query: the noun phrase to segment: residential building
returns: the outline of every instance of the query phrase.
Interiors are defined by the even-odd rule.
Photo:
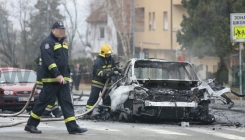
[[[105,44],[109,44],[112,48],[113,50],[113,54],[116,55],[118,54],[118,50],[117,33],[114,25],[112,20],[107,14],[103,7],[104,6],[102,6],[97,9],[93,11],[92,12],[86,20],[88,24],[88,35],[89,41],[91,48],[91,52],[94,59],[99,53],[101,45]]]
[[[183,18],[183,14],[188,15],[186,9],[182,5],[181,0],[135,0],[136,14],[135,33],[135,37],[136,57],[141,57],[139,52],[144,52],[144,57],[153,58],[159,58],[169,60],[179,60],[183,61],[184,60],[188,61],[197,65],[203,64],[203,69],[205,72],[203,72],[202,77],[206,78],[206,71],[212,73],[217,71],[217,66],[219,59],[215,57],[205,57],[201,59],[190,56],[185,56],[185,53],[180,51],[181,46],[178,44],[176,35],[177,31],[181,28],[180,24]],[[137,17],[141,17],[143,19],[138,19]]]

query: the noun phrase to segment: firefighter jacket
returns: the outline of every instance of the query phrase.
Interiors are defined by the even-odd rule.
[[[70,78],[70,69],[68,63],[68,46],[64,41],[65,38],[60,39],[60,40],[54,36],[52,32],[51,33],[42,43],[40,47],[41,51],[42,67],[43,74],[42,81],[44,83],[50,83],[57,82],[56,77],[60,75],[62,75],[63,76],[65,81],[68,82],[69,82]]]
[[[36,84],[38,88],[40,87],[41,89],[43,84],[42,81],[42,61],[41,56],[39,56],[33,61],[37,64],[37,68],[36,73],[37,75]]]
[[[104,56],[100,56],[100,54],[94,61],[93,67],[92,80],[92,86],[98,87],[99,88],[103,88],[106,82],[107,78],[111,77],[110,76],[110,74],[115,68],[115,63],[113,58],[112,57],[106,58]],[[112,84],[109,82],[110,83],[106,86],[108,87]]]

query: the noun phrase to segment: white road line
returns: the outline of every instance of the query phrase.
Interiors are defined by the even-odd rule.
[[[208,129],[193,128],[186,128],[186,129],[197,132],[202,133],[213,135],[218,137],[227,138],[225,139],[240,140],[245,140],[245,137],[238,136],[230,134],[228,134],[216,131],[206,130]]]
[[[90,128],[94,130],[105,131],[113,131],[117,132],[121,130],[107,128]]]
[[[177,135],[190,136],[188,134],[180,133],[166,130],[160,129],[145,128],[141,128],[141,129],[153,132],[161,134],[172,135]]]

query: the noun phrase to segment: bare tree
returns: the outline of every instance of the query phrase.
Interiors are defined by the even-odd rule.
[[[16,31],[14,31],[12,22],[9,19],[10,16],[6,8],[6,3],[2,3],[4,2],[0,3],[0,57],[2,58],[0,58],[6,65],[13,66],[17,66],[17,63],[15,58],[16,42]]]
[[[31,5],[30,1],[26,0],[18,0],[17,3],[18,4],[14,3],[11,4],[13,8],[17,10],[16,13],[13,13],[13,17],[19,22],[20,30],[19,38],[20,38],[17,43],[18,45],[19,51],[18,51],[21,56],[19,56],[19,60],[24,67],[28,64],[30,64],[30,62],[29,61],[33,59],[33,57],[30,52],[30,50],[33,50],[33,46],[31,44],[30,36],[28,33],[29,30],[30,32],[29,20],[30,22],[30,14],[32,13],[33,9],[33,5]],[[20,50],[20,48],[22,49],[24,50]],[[26,55],[23,55],[24,54]]]
[[[105,0],[104,6],[107,13],[111,18],[114,24],[117,31],[118,35],[120,39],[118,43],[118,44],[122,46],[123,50],[124,57],[124,61],[131,57],[130,54],[132,35],[132,0]]]
[[[70,8],[69,10],[67,6],[68,1],[67,0],[63,0],[61,4],[63,5],[66,13],[66,17],[68,18],[68,21],[64,21],[66,22],[66,27],[67,27],[66,29],[68,41],[68,45],[70,49],[69,50],[69,56],[71,56],[71,50],[73,49],[73,45],[75,41],[75,37],[78,30],[77,29],[78,23],[77,14],[78,16],[77,5],[77,0],[71,0],[73,8],[74,9],[73,14],[70,12]]]

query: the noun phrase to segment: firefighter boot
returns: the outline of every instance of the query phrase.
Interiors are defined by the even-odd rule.
[[[24,130],[31,133],[43,133],[39,130],[34,126],[32,126],[26,125]]]

